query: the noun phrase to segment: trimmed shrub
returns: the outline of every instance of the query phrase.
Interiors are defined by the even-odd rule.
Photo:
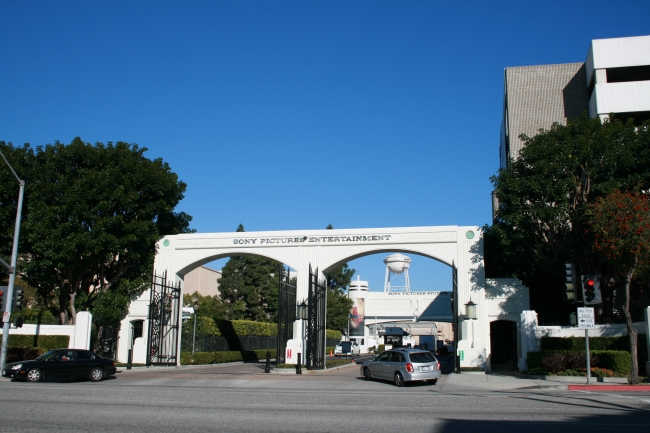
[[[45,353],[45,350],[41,348],[31,348],[13,347],[9,347],[7,353],[7,358],[6,362],[9,363],[27,360],[32,360]]]
[[[340,340],[342,335],[340,331],[332,330],[326,330],[326,338],[330,339],[336,339]]]
[[[379,344],[381,345],[378,345],[376,353],[379,354],[383,353],[385,350],[385,345],[383,344]]]
[[[471,372],[484,372],[485,370],[481,367],[461,367],[461,373],[462,371]]]
[[[69,344],[69,336],[63,335],[21,335],[13,334],[9,336],[8,346],[14,348],[40,348],[47,351],[47,350],[63,348],[68,348]]]
[[[571,356],[578,356],[577,351],[559,350],[551,351],[550,349],[538,352],[528,352],[527,358],[527,362],[529,370],[535,370],[542,369],[550,371],[554,374],[567,368],[567,358]],[[595,350],[589,353],[596,362],[592,367],[598,367],[610,370],[617,374],[624,375],[628,375],[630,371],[630,366],[631,358],[629,352],[623,351],[599,350]]]
[[[541,347],[542,351],[549,350],[562,350],[585,351],[585,337],[541,337]],[[597,351],[601,350],[610,351],[630,351],[629,338],[626,334],[625,336],[607,337],[589,337],[590,351]],[[647,348],[646,335],[640,333],[637,338],[638,350],[638,361],[640,372],[643,373],[645,369],[645,364],[647,360]],[[645,374],[649,374],[650,372],[645,372]]]
[[[598,364],[593,366],[604,368],[625,376],[630,374],[631,368],[631,356],[629,352],[625,351],[613,351],[594,351],[594,353],[599,359]]]
[[[267,350],[257,350],[255,351],[241,351],[207,352],[196,352],[193,354],[186,352],[181,353],[181,365],[198,365],[224,363],[242,361],[256,361],[265,360]],[[276,350],[271,348],[270,352],[272,358],[276,357]]]
[[[333,360],[326,360],[326,368],[331,368],[344,365],[347,365],[351,363],[356,363],[352,360],[340,359],[337,359]]]
[[[572,352],[567,355],[567,368],[575,370],[584,369],[586,370],[586,354],[584,351],[576,352]],[[592,352],[590,350],[590,366],[594,366],[598,364],[599,360],[597,356]]]
[[[541,362],[543,366],[547,369],[553,374],[557,374],[558,372],[566,370],[567,366],[567,361],[568,353],[563,353],[559,351],[550,351],[543,354],[541,358]]]

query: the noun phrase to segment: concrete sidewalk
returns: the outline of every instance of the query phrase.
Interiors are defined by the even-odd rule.
[[[511,373],[469,374],[465,373],[457,374],[452,373],[447,376],[440,389],[446,392],[461,391],[465,392],[470,391],[502,391],[525,390],[538,389],[567,390],[569,384],[536,379],[520,378]]]
[[[449,374],[440,389],[445,392],[492,391],[542,390],[597,391],[636,392],[650,392],[650,384],[629,385],[621,383],[599,382],[593,377],[589,386],[586,382],[586,377],[547,376],[539,378],[522,377],[515,373],[504,372],[500,373],[479,374],[473,373]]]

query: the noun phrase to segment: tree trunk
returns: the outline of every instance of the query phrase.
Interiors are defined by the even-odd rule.
[[[69,302],[70,320],[70,324],[75,324],[76,322],[76,311],[75,307],[76,291],[74,291],[70,293],[69,298]]]
[[[68,321],[67,312],[67,305],[66,298],[64,293],[60,293],[59,296],[59,311],[60,321],[61,325],[67,325],[67,319]]]
[[[628,380],[630,384],[639,384],[639,375],[637,351],[637,331],[633,326],[632,319],[629,306],[630,302],[630,287],[632,278],[636,268],[637,259],[635,257],[635,264],[630,269],[626,275],[625,284],[625,292],[623,310],[624,315],[626,320],[626,324],[630,343],[631,367],[631,371]]]

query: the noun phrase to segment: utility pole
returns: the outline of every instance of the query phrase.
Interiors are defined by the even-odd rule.
[[[0,371],[3,371],[6,363],[10,325],[10,320],[14,291],[19,237],[25,181],[20,179],[1,151],[0,155],[8,167],[19,183],[19,193],[15,226],[12,250],[11,262],[9,266],[3,260],[2,263],[8,269],[9,275],[9,280],[7,292],[5,299],[5,311],[3,315],[3,335],[0,356]]]

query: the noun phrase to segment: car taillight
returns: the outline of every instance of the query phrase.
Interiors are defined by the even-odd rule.
[[[411,363],[407,363],[406,366],[407,371],[410,372],[414,372],[414,369],[412,364]]]
[[[440,362],[437,362],[436,365],[436,370],[440,370],[441,369],[441,365]]]
[[[112,364],[113,367],[117,366],[116,365],[115,361],[113,361]]]

